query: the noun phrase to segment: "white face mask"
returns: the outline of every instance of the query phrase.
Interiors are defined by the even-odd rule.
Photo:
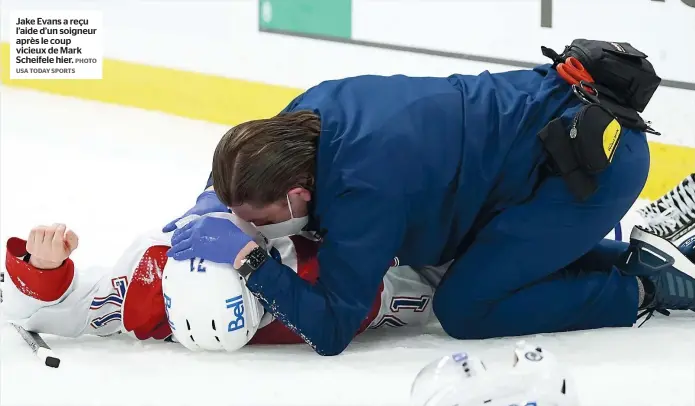
[[[297,218],[294,217],[288,195],[287,196],[287,200],[290,213],[291,219],[279,223],[256,226],[256,227],[264,236],[270,240],[295,235],[301,232],[308,223],[310,217],[306,216]]]

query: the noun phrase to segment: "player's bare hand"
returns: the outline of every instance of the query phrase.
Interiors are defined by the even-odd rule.
[[[41,269],[54,269],[60,267],[62,264],[78,246],[78,236],[71,230],[67,230],[65,224],[54,224],[50,226],[39,226],[32,229],[27,240],[26,250],[31,256],[29,261],[32,266]]]

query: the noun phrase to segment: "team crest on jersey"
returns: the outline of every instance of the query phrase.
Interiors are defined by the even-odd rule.
[[[110,294],[104,297],[94,297],[90,306],[90,310],[96,310],[109,305],[117,307],[117,310],[113,311],[91,320],[90,324],[94,329],[98,329],[114,321],[120,321],[122,317],[121,310],[127,289],[128,285],[128,280],[126,276],[114,278],[111,281],[114,291]]]

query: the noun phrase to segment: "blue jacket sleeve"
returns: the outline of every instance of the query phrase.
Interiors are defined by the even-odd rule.
[[[249,277],[247,287],[258,296],[267,310],[306,341],[319,355],[335,355],[341,353],[348,345],[367,316],[378,291],[381,282],[397,250],[401,245],[405,232],[405,210],[403,200],[393,197],[384,196],[373,190],[350,191],[338,197],[332,202],[330,211],[321,219],[322,228],[327,230],[318,253],[319,279],[313,286],[300,278],[292,269],[273,260],[268,261]]]

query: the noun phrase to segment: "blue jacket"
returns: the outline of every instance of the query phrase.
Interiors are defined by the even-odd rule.
[[[262,298],[266,309],[299,334],[321,355],[336,355],[345,349],[366,317],[377,294],[381,281],[395,256],[402,265],[418,267],[445,263],[460,255],[471,242],[477,228],[497,212],[526,198],[534,186],[528,179],[544,163],[544,153],[536,134],[550,121],[578,103],[570,88],[547,64],[534,69],[492,74],[485,72],[479,75],[453,75],[449,77],[362,76],[320,83],[293,100],[285,111],[313,110],[321,117],[321,132],[318,143],[316,181],[310,226],[324,237],[318,255],[320,278],[313,286],[299,278],[290,268],[270,260],[249,277],[247,287]]]

